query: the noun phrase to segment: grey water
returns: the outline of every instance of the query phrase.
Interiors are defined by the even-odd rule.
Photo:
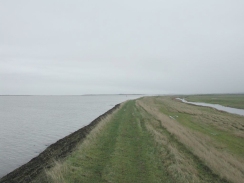
[[[189,102],[184,99],[178,98],[176,99],[178,99],[185,103],[192,104],[200,106],[210,107],[223,111],[234,114],[236,114],[244,116],[244,110],[242,109],[233,108],[224,106],[217,104],[204,103],[200,102]]]
[[[95,95],[91,96],[0,96],[0,178],[13,170],[26,163],[44,150],[51,144],[88,124],[97,117],[113,107],[117,104],[127,100],[141,97],[141,95]]]

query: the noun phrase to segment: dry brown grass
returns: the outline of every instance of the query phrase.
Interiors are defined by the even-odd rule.
[[[170,139],[169,136],[161,131],[160,132],[161,128],[160,122],[151,117],[150,118],[146,117],[148,114],[143,116],[146,121],[146,127],[147,129],[154,138],[156,145],[157,146],[162,148],[161,155],[162,155],[164,160],[163,164],[167,171],[173,178],[179,182],[184,182],[195,183],[206,182],[203,178],[203,176],[200,180],[199,173],[196,167],[197,166],[196,164],[186,153],[180,152],[180,149],[175,142]],[[142,108],[141,112],[142,116],[144,114],[143,110]],[[140,108],[138,104],[138,100],[137,103],[138,108]]]
[[[53,183],[66,183],[64,179],[63,174],[67,172],[67,165],[61,162],[57,161],[55,161],[54,164],[54,168],[53,168],[50,170],[46,170],[45,172],[48,178],[52,180]]]
[[[188,105],[181,102],[177,100],[169,100],[169,98],[158,98],[157,102],[161,101],[160,102],[164,103],[170,108],[181,113],[192,114],[196,118],[204,123],[213,125],[215,128],[229,132],[229,133],[244,134],[244,124],[243,117],[236,115],[220,111],[216,109],[211,108],[212,110],[208,110],[211,109],[207,107],[201,107],[192,105]]]
[[[174,144],[170,143],[169,139],[164,135],[156,130],[150,123],[147,123],[146,127],[153,136],[158,146],[163,146],[167,148],[167,152],[163,151],[162,152],[162,157],[163,155],[165,160],[163,163],[168,172],[174,179],[179,181],[192,183],[193,182],[198,183],[202,181],[199,178],[197,169],[195,168],[194,163],[192,160],[185,156],[185,154],[179,152],[179,150]]]
[[[200,158],[213,172],[221,177],[233,182],[238,183],[242,183],[244,179],[244,163],[243,159],[234,156],[228,152],[224,152],[220,149],[216,148],[215,144],[216,144],[210,136],[192,130],[187,128],[171,118],[159,111],[158,104],[153,100],[156,98],[150,98],[148,97],[138,101],[137,103],[142,107],[149,113],[156,118],[161,121],[162,126],[166,128],[168,132],[172,134],[176,137],[178,141],[185,145],[187,148],[191,150],[193,154]],[[183,105],[171,102],[169,98],[163,100],[160,97],[160,101],[170,103],[169,107],[173,110],[194,115],[204,115],[204,119],[210,119],[209,114],[205,113],[205,111],[196,110],[187,105]],[[212,116],[214,116],[217,124],[221,125],[222,122],[226,125],[220,127],[227,131],[232,131],[235,126],[242,126],[241,122],[237,120],[233,121],[232,125],[228,124],[229,118],[224,118],[217,114]],[[180,153],[177,153],[173,146],[171,151],[179,157],[180,157]],[[234,133],[239,133],[239,129]],[[179,158],[181,161],[177,162],[181,162],[183,158]],[[216,119],[221,118],[223,121]],[[158,137],[159,135],[157,132],[156,134]],[[156,139],[162,139],[157,137]]]

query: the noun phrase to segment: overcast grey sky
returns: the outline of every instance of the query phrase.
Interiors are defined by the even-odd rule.
[[[190,0],[176,0],[172,1],[156,0],[124,0],[120,1],[110,0],[44,0],[40,1],[26,0],[0,0],[0,94],[77,94],[134,93],[157,94],[182,93],[227,93],[244,92],[244,0],[206,0],[202,1]]]

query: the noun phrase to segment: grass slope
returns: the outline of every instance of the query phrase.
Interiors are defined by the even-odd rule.
[[[88,136],[86,140],[78,146],[76,151],[66,158],[65,162],[57,162],[55,167],[47,171],[48,182],[126,182],[166,182],[170,183],[193,182],[205,183],[210,182],[216,183],[233,182],[237,183],[242,182],[244,176],[243,155],[244,149],[243,132],[244,130],[243,117],[221,113],[209,108],[188,105],[175,100],[169,97],[146,97],[141,99],[125,102],[118,111],[108,118],[104,119]]]

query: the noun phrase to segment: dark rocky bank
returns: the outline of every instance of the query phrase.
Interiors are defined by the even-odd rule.
[[[39,178],[45,173],[44,170],[49,168],[52,167],[54,160],[60,160],[64,158],[70,154],[76,147],[78,143],[82,142],[92,129],[105,117],[110,114],[120,106],[120,104],[119,104],[114,107],[105,113],[94,120],[88,125],[63,138],[59,140],[55,143],[46,148],[45,150],[36,157],[31,160],[27,163],[16,169],[0,179],[0,183],[22,183],[39,182],[37,179]]]

